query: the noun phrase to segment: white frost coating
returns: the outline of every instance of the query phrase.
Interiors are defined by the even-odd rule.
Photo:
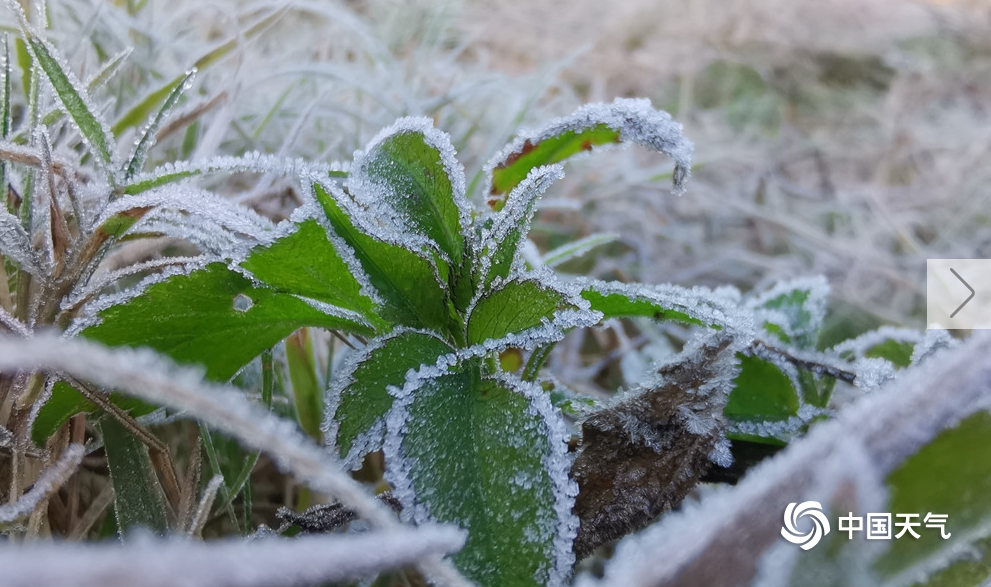
[[[0,523],[8,523],[29,515],[41,502],[58,489],[69,479],[81,462],[85,452],[83,445],[79,444],[71,444],[54,464],[44,470],[29,490],[12,503],[0,505]]]
[[[581,132],[602,124],[619,132],[619,141],[636,143],[670,156],[676,162],[673,177],[673,193],[679,195],[685,191],[684,184],[690,175],[693,145],[683,134],[681,124],[676,122],[665,112],[654,109],[648,99],[632,99],[616,98],[612,104],[598,103],[582,106],[571,115],[555,119],[537,131],[521,131],[515,141],[503,149],[484,166],[488,186],[492,185],[493,170],[513,155],[523,151],[527,142],[534,145],[548,138],[570,131]],[[601,149],[609,146],[604,145],[595,148]]]
[[[0,254],[10,258],[23,270],[34,276],[41,276],[42,270],[36,256],[29,236],[22,226],[20,220],[15,216],[6,211],[5,207],[0,207]]]
[[[280,418],[244,397],[243,392],[234,388],[210,384],[203,381],[201,371],[179,367],[164,357],[146,349],[108,348],[79,339],[63,339],[51,334],[40,334],[27,340],[0,335],[0,370],[59,370],[104,387],[115,389],[147,401],[182,411],[216,429],[238,439],[247,447],[271,455],[280,468],[290,471],[313,488],[334,495],[377,526],[384,527],[396,524],[394,518],[385,507],[323,455],[323,451],[300,433],[295,423]]]
[[[224,261],[222,257],[197,256],[195,257],[166,257],[133,264],[118,270],[101,273],[93,276],[88,283],[79,283],[68,296],[61,301],[61,309],[67,310],[90,299],[121,279],[141,273],[178,265],[192,267],[201,267],[212,262]]]
[[[880,358],[859,358],[851,366],[852,370],[856,373],[856,379],[854,383],[857,387],[865,391],[873,391],[880,388],[885,383],[896,378],[897,373],[895,368],[890,361]]]
[[[96,108],[84,86],[78,79],[72,69],[52,44],[47,41],[28,21],[19,3],[12,0],[7,0],[8,9],[14,14],[26,36],[30,37],[44,47],[46,53],[57,62],[59,68],[65,76],[85,108],[95,119],[99,123],[103,147],[108,151],[105,155],[91,140],[84,131],[79,133],[81,138],[95,156],[94,158],[108,173],[115,181],[119,183],[121,167],[115,141],[110,129],[105,122],[103,118],[96,115],[101,110]],[[53,87],[53,93],[57,97],[60,107],[70,118],[74,117]],[[33,44],[29,42],[25,45],[36,63],[40,63]],[[44,77],[47,84],[51,86],[51,81],[46,73]],[[104,161],[103,156],[108,156],[110,161]]]
[[[373,329],[371,323],[366,320],[360,313],[310,298],[293,294],[292,297],[300,300],[322,313],[329,316],[353,322],[364,326]]]
[[[911,366],[919,365],[944,348],[954,348],[961,344],[959,340],[952,337],[947,330],[927,329],[922,340],[915,346],[911,360]]]
[[[763,548],[777,540],[778,525],[759,530],[752,520],[779,519],[787,502],[815,499],[820,491],[836,488],[844,480],[853,480],[861,494],[940,432],[969,415],[991,405],[991,391],[986,384],[991,378],[991,364],[985,360],[991,351],[991,334],[978,332],[960,346],[956,352],[940,352],[940,358],[903,372],[898,381],[862,398],[840,412],[835,420],[821,423],[776,456],[755,467],[733,490],[718,491],[706,496],[699,505],[666,515],[658,524],[621,542],[601,581],[583,576],[576,585],[583,587],[598,585],[673,585],[702,573],[707,568],[729,569],[741,582],[748,579]],[[717,541],[732,540],[721,548],[713,548]],[[656,553],[665,553],[663,562],[657,561]],[[828,501],[828,492],[821,501]]]
[[[551,450],[543,459],[544,470],[549,475],[554,488],[554,505],[557,521],[554,543],[554,562],[547,585],[553,587],[564,585],[570,577],[575,558],[572,548],[579,526],[579,519],[573,512],[574,502],[579,490],[577,483],[569,475],[575,456],[568,452],[568,443],[571,436],[559,411],[553,407],[547,393],[538,385],[507,374],[498,374],[494,378],[502,385],[521,394],[530,401],[528,413],[539,417],[544,423]]]
[[[0,326],[15,334],[25,337],[30,336],[30,331],[26,326],[0,306]]]
[[[333,198],[335,202],[354,225],[357,230],[376,239],[402,248],[413,253],[429,262],[433,269],[435,279],[441,289],[447,289],[446,280],[441,279],[437,264],[437,258],[448,264],[450,260],[436,243],[422,235],[411,233],[402,233],[384,224],[381,215],[390,213],[376,208],[374,211],[364,209],[344,192],[340,187],[333,183],[320,183],[321,187]]]
[[[577,258],[600,246],[611,243],[619,239],[619,235],[614,233],[597,233],[582,238],[557,248],[544,255],[541,260],[543,264],[553,268],[558,266],[566,262]]]
[[[431,119],[424,117],[406,117],[398,120],[392,125],[381,130],[369,143],[363,151],[355,151],[353,159],[352,173],[347,180],[346,184],[358,203],[382,213],[384,218],[388,218],[396,223],[391,227],[401,233],[411,233],[404,219],[395,214],[394,202],[405,194],[394,193],[394,186],[376,181],[367,176],[366,167],[370,153],[392,136],[411,133],[421,134],[426,144],[438,152],[444,170],[451,184],[454,203],[458,210],[460,235],[468,242],[471,238],[469,228],[472,224],[472,208],[466,197],[466,184],[464,168],[458,160],[449,135],[433,127]]]
[[[924,334],[916,330],[887,326],[883,326],[877,329],[867,332],[855,338],[846,340],[831,348],[828,352],[833,355],[843,357],[849,354],[851,359],[864,357],[869,350],[877,345],[889,340],[908,343],[916,345],[923,340]]]
[[[339,452],[336,442],[339,428],[339,424],[335,416],[340,404],[341,398],[345,390],[356,382],[354,375],[355,371],[390,340],[398,336],[409,333],[417,333],[436,337],[436,332],[400,326],[385,335],[374,338],[360,351],[349,354],[335,371],[335,375],[325,395],[325,404],[324,417],[321,427],[327,448],[336,456]],[[352,446],[344,460],[344,466],[352,470],[357,470],[362,465],[362,459],[365,455],[382,447],[386,431],[385,422],[379,422],[367,431],[361,434],[353,441]],[[451,358],[440,357],[437,362],[450,365]],[[412,368],[406,377],[411,376]]]
[[[212,477],[204,489],[196,510],[189,524],[187,534],[194,537],[199,537],[203,528],[207,521],[217,493],[219,489],[224,483],[224,479],[223,475],[218,473]]]
[[[133,287],[118,293],[103,295],[83,305],[76,317],[66,330],[66,336],[75,337],[88,327],[96,325],[102,320],[98,314],[110,307],[126,303],[144,294],[148,287],[165,281],[172,277],[180,275],[187,275],[197,270],[202,269],[207,265],[209,257],[202,256],[194,258],[196,262],[179,265],[168,266],[158,273],[145,278]]]
[[[136,138],[130,155],[128,168],[124,171],[130,174],[130,166],[136,166],[138,171],[145,162],[148,151],[155,145],[157,132],[161,125],[168,117],[178,101],[178,94],[174,99],[171,95],[166,97],[166,101],[163,108],[141,128]],[[183,74],[185,78],[180,87],[176,89],[179,95],[191,88],[193,80],[199,71],[194,67]]]
[[[262,240],[274,230],[275,226],[271,221],[250,209],[236,204],[209,191],[194,187],[188,183],[166,185],[141,194],[122,197],[108,205],[96,222],[102,224],[114,216],[134,209],[153,208],[144,218],[153,219],[160,210],[169,210],[200,218],[222,229]],[[144,219],[135,224],[140,225]]]
[[[707,325],[718,325],[732,333],[744,336],[753,336],[753,322],[748,313],[739,311],[728,292],[733,291],[723,289],[714,291],[704,287],[696,286],[690,289],[668,284],[659,285],[635,284],[602,281],[584,277],[578,277],[571,282],[582,290],[592,290],[606,296],[613,295],[621,295],[631,300],[642,299],[665,308],[683,313]]]
[[[802,327],[805,333],[816,333],[820,329],[825,317],[830,288],[825,276],[815,276],[777,282],[773,287],[746,300],[745,306],[756,314],[757,323],[768,321],[781,327],[792,340],[804,333],[795,330],[795,326],[801,322],[797,312],[804,310],[810,314],[809,322]],[[797,307],[787,302],[783,308],[769,308],[765,306],[777,297],[790,294],[797,291],[808,291],[808,297]]]
[[[287,158],[261,153],[256,151],[240,156],[222,156],[198,162],[181,161],[167,163],[147,173],[143,173],[130,180],[132,185],[150,184],[164,177],[176,175],[194,176],[204,174],[249,172],[273,174],[299,178],[305,183],[325,180],[330,172],[348,172],[350,168],[348,164],[335,162],[328,164],[318,164],[299,158]]]
[[[523,242],[527,239],[535,210],[535,203],[553,182],[564,177],[562,165],[550,165],[533,168],[524,180],[511,191],[504,208],[498,213],[491,213],[479,219],[484,227],[485,219],[492,218],[493,222],[491,228],[483,229],[478,246],[484,248],[479,258],[478,274],[484,278],[488,275],[492,262],[492,256],[498,247],[503,244],[513,230],[520,230],[516,242],[512,243],[513,259],[510,273],[518,273],[524,269],[522,256],[518,254]]]
[[[174,538],[165,540],[144,536],[124,544],[109,542],[96,544],[40,543],[0,548],[0,565],[4,570],[4,586],[9,587],[35,587],[39,585],[73,585],[77,587],[172,587],[178,585],[186,587],[302,587],[308,585],[355,581],[383,570],[402,567],[431,556],[455,552],[463,546],[466,534],[452,527],[435,525],[417,528],[396,528],[347,536],[312,534],[293,539],[259,538],[248,541],[228,539],[203,543]]]
[[[304,204],[295,210],[290,220],[297,223],[312,219],[317,221],[325,231],[326,236],[333,246],[338,257],[346,264],[352,277],[357,281],[361,295],[371,300],[375,307],[380,307],[384,305],[384,301],[379,294],[378,290],[374,287],[352,248],[344,239],[337,235],[315,198],[312,185],[308,183],[304,183],[301,190]]]

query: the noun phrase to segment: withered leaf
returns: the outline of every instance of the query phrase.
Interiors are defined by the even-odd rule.
[[[635,394],[611,407],[595,412],[583,422],[577,457],[571,469],[571,477],[580,485],[574,511],[581,521],[574,544],[575,553],[579,561],[601,545],[646,527],[661,514],[679,505],[711,466],[710,456],[723,439],[722,409],[736,373],[735,347],[727,335],[716,334],[691,351],[683,353],[678,361],[660,369],[660,384]]]

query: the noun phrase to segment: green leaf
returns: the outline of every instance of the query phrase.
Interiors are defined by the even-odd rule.
[[[477,363],[470,363],[451,373],[419,382],[420,386],[406,397],[396,416],[403,419],[402,434],[391,426],[386,444],[387,478],[397,486],[396,493],[419,524],[431,520],[456,524],[469,532],[467,545],[452,558],[458,569],[474,582],[484,586],[531,586],[561,585],[571,569],[569,524],[574,523],[572,482],[567,479],[570,466],[565,439],[546,418],[555,417],[545,393],[539,387],[518,381],[481,379]]]
[[[365,454],[380,447],[384,430],[377,431],[377,437],[362,440],[362,436],[368,436],[375,425],[383,420],[395,400],[388,391],[389,386],[403,388],[408,371],[435,364],[440,357],[453,352],[453,348],[433,333],[401,329],[372,341],[352,360],[347,363],[339,374],[329,396],[338,400],[335,412],[329,414],[324,431],[332,431],[333,427],[337,426],[336,439],[340,456],[351,466],[360,465],[360,458]]]
[[[628,317],[645,317],[657,320],[672,320],[688,324],[707,326],[719,330],[728,322],[726,310],[716,301],[712,293],[698,288],[690,290],[668,285],[662,286],[652,286],[640,284],[627,284],[616,282],[605,282],[587,279],[582,281],[583,286],[581,296],[591,303],[591,308],[602,313],[605,319]]]
[[[863,354],[870,358],[882,358],[887,360],[899,367],[906,367],[910,365],[915,345],[911,342],[892,339],[888,339],[871,347]]]
[[[500,286],[480,299],[473,309],[468,320],[468,344],[477,344],[492,339],[500,339],[510,334],[518,333],[551,320],[558,310],[577,307],[569,303],[565,295],[537,281],[528,279],[510,281]]]
[[[73,73],[62,66],[66,61],[55,48],[28,29],[25,22],[23,33],[32,55],[41,67],[63,105],[96,155],[109,170],[113,170],[115,155],[113,139],[88,105],[89,100]]]
[[[763,328],[783,342],[801,349],[814,349],[823,323],[829,288],[824,278],[818,277],[781,282],[769,291],[758,297],[751,305],[759,310],[770,310],[770,312],[757,312],[764,319]]]
[[[360,317],[342,312],[339,316],[325,313],[289,293],[255,285],[247,278],[229,269],[222,263],[215,263],[186,275],[178,275],[149,286],[139,295],[126,302],[112,306],[100,312],[101,322],[84,330],[83,336],[111,346],[144,346],[169,355],[178,362],[204,365],[208,378],[225,381],[252,359],[302,326],[314,326],[368,335],[372,330]]]
[[[800,404],[798,395],[790,378],[771,362],[759,357],[740,353],[738,357],[740,361],[740,372],[736,379],[727,404],[723,412],[727,418],[738,421],[749,421],[760,422],[785,420],[797,414]]]
[[[568,130],[536,142],[526,140],[519,149],[493,168],[490,195],[499,195],[509,192],[523,181],[531,171],[537,167],[561,162],[579,153],[590,150],[595,146],[620,142],[620,132],[603,123],[581,130]],[[500,211],[503,207],[499,205],[495,208]]]
[[[113,418],[105,417],[100,424],[111,482],[114,490],[114,507],[120,534],[126,537],[129,530],[141,526],[163,536],[168,530],[167,515],[164,492],[153,469],[147,448],[128,430]]]
[[[539,166],[557,163],[597,146],[604,146],[622,142],[634,142],[671,156],[676,163],[672,179],[675,190],[680,194],[690,171],[693,145],[683,136],[681,125],[673,121],[668,114],[654,109],[648,100],[616,99],[612,104],[587,104],[569,116],[555,120],[542,129],[521,136],[485,166],[490,171],[489,204],[497,212],[505,205],[501,197],[521,183],[531,170]]]
[[[358,229],[351,218],[322,186],[314,185],[315,195],[323,208],[335,233],[351,247],[369,280],[381,298],[380,315],[391,323],[417,328],[425,328],[446,332],[451,332],[445,292],[438,280],[432,263],[410,250],[377,239]]]
[[[548,166],[532,169],[525,181],[513,189],[507,200],[508,205],[496,215],[491,227],[483,232],[481,240],[484,249],[482,253],[483,260],[479,269],[485,270],[485,275],[476,278],[477,283],[487,289],[494,279],[508,277],[516,264],[523,266],[520,252],[527,236],[536,207],[536,202],[553,181],[562,178],[563,174],[559,166]]]
[[[445,252],[453,267],[461,267],[465,245],[460,216],[469,208],[464,193],[464,174],[453,154],[448,135],[430,127],[426,119],[403,119],[397,123],[399,130],[373,144],[363,156],[356,161],[349,184],[352,192],[359,201],[381,201],[395,210],[403,222],[413,233],[425,236],[435,243]]]
[[[59,381],[54,384],[51,397],[40,409],[32,425],[32,440],[38,446],[44,446],[47,439],[66,423],[74,415],[85,412],[90,414],[99,408],[69,384],[63,381]],[[110,401],[132,416],[137,417],[147,414],[153,411],[156,407],[131,396],[112,392],[108,397]]]
[[[955,427],[944,431],[890,473],[887,479],[890,495],[887,510],[893,514],[893,522],[900,521],[894,514],[918,514],[917,522],[922,522],[928,513],[947,515],[946,531],[951,538],[943,540],[938,529],[926,528],[924,523],[914,530],[922,537],[915,539],[907,536],[891,541],[890,549],[876,561],[875,569],[883,575],[891,576],[947,549],[969,549],[969,541],[987,537],[987,528],[991,518],[991,502],[986,498],[991,492],[991,414],[983,411],[970,416]],[[975,535],[973,531],[982,527],[986,530]]]
[[[179,99],[195,74],[197,70],[191,70],[177,77],[172,84],[154,93],[138,106],[142,106],[146,102],[152,101],[148,108],[149,113],[161,101],[161,105],[152,119],[149,120],[136,144],[131,158],[125,171],[125,179],[129,179],[138,173],[144,165],[148,150],[154,143],[158,130],[162,123]],[[131,124],[118,128],[120,122],[111,129],[115,135],[126,129]],[[145,112],[141,120],[149,115]],[[139,109],[142,113],[144,109]],[[132,110],[130,114],[136,111]]]
[[[252,273],[254,277],[279,290],[299,295],[359,313],[367,320],[379,327],[385,325],[373,311],[373,303],[361,290],[361,286],[353,274],[353,269],[341,257],[333,243],[329,240],[325,228],[312,218],[298,224],[295,231],[278,239],[269,246],[256,248],[240,265]]]

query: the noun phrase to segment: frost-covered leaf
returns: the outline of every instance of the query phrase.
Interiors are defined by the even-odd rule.
[[[295,230],[264,247],[256,247],[240,266],[250,271],[253,277],[279,290],[319,301],[356,312],[376,326],[383,326],[382,322],[375,314],[372,301],[362,290],[361,284],[354,274],[354,269],[345,262],[337,248],[329,239],[326,230],[315,220],[309,219],[298,223]]]
[[[20,269],[33,275],[40,275],[41,268],[37,259],[29,236],[22,226],[20,219],[6,211],[5,206],[0,208],[0,254],[14,261]]]
[[[785,420],[796,415],[800,406],[799,397],[791,379],[774,363],[763,358],[742,353],[739,357],[740,363],[740,373],[734,381],[733,388],[724,411],[725,416],[731,420],[756,422]]]
[[[330,392],[323,430],[328,441],[336,440],[337,449],[347,465],[353,468],[361,464],[361,458],[370,451],[380,449],[385,431],[384,418],[395,400],[387,390],[389,386],[402,388],[408,371],[435,364],[441,356],[453,352],[453,348],[435,334],[425,331],[401,329],[373,340],[357,354],[351,357],[337,374]]]
[[[20,8],[16,3],[7,2],[20,18],[22,31],[32,57],[41,67],[64,107],[97,157],[111,173],[117,171],[115,144],[109,129],[99,120],[85,90],[67,65],[65,58],[49,43],[38,35],[27,22]]]
[[[560,166],[552,165],[532,169],[524,180],[514,187],[507,200],[507,205],[495,215],[491,227],[484,229],[480,240],[482,249],[480,257],[480,265],[477,269],[481,274],[477,279],[479,287],[487,288],[495,278],[507,278],[512,272],[523,268],[521,249],[527,237],[538,199],[546,190],[552,182],[564,176]]]
[[[915,531],[922,536],[918,539],[893,541],[890,548],[875,562],[875,568],[883,577],[892,578],[902,575],[910,576],[924,570],[933,571],[948,565],[959,557],[952,554],[968,550],[975,541],[991,537],[991,503],[987,498],[991,485],[991,413],[979,412],[962,421],[955,427],[944,431],[888,475],[889,498],[887,511],[920,514],[915,521],[923,523]],[[947,515],[945,531],[950,537],[944,541],[938,529],[927,528],[923,520],[928,513]]]
[[[673,320],[689,324],[709,326],[717,329],[738,326],[738,321],[734,318],[728,301],[710,290],[699,287],[688,289],[670,285],[650,285],[607,282],[582,278],[577,281],[582,287],[581,296],[590,302],[592,309],[603,313],[604,319],[641,316],[659,320]]]
[[[161,102],[161,106],[142,130],[140,137],[136,142],[131,157],[125,170],[124,179],[129,180],[140,171],[144,164],[149,149],[153,146],[156,134],[162,123],[188,87],[196,73],[195,68],[176,78],[171,85],[166,87],[150,96],[138,106],[150,101],[147,114],[142,110],[137,111],[147,115],[154,106]],[[121,129],[116,125],[111,131],[118,135],[126,126]],[[132,109],[128,114],[136,112]]]
[[[325,212],[334,232],[351,247],[370,283],[381,298],[380,315],[390,322],[416,328],[429,328],[447,333],[449,317],[445,292],[438,278],[437,267],[414,251],[373,237],[360,229],[349,215],[338,203],[332,193],[341,198],[346,197],[333,186],[329,186],[329,191],[319,184],[314,186],[315,195]]]
[[[889,326],[884,326],[843,342],[831,349],[830,353],[844,359],[852,361],[864,358],[879,358],[887,360],[897,367],[906,367],[912,364],[912,360],[916,348],[923,340],[923,334],[917,331],[905,328],[897,328]]]
[[[427,237],[445,253],[454,270],[460,269],[465,251],[465,231],[471,220],[471,210],[465,195],[465,180],[463,167],[457,160],[448,135],[434,128],[428,118],[403,118],[374,138],[363,153],[356,154],[354,166],[347,182],[348,190],[358,203],[364,206],[391,230]]]
[[[530,279],[516,279],[502,284],[481,298],[471,310],[468,320],[468,344],[478,344],[490,339],[500,339],[512,334],[516,334],[550,321],[559,310],[578,309],[564,294],[536,280]]]
[[[691,341],[682,353],[668,364],[660,367],[654,383],[620,397],[614,404],[590,414],[583,422],[577,457],[571,471],[580,488],[575,507],[581,526],[575,542],[575,552],[581,559],[601,545],[643,528],[666,510],[677,507],[713,463],[725,467],[731,464],[729,445],[723,434],[724,423],[722,411],[736,372],[736,344],[722,333]]]
[[[187,179],[209,174],[227,174],[240,172],[267,173],[290,177],[297,177],[309,181],[332,176],[346,175],[348,166],[340,163],[322,164],[313,163],[299,158],[287,158],[256,152],[248,152],[242,156],[219,156],[203,161],[187,161],[169,162],[156,169],[133,178],[129,184],[123,187],[122,192],[127,195],[136,195]]]
[[[95,324],[81,323],[83,336],[113,346],[150,347],[183,363],[202,365],[210,379],[225,380],[263,351],[271,347],[302,326],[314,326],[371,335],[373,329],[359,314],[321,302],[300,297],[293,293],[257,284],[222,263],[213,263],[187,274],[180,273],[164,278],[154,276],[140,292],[124,299],[98,299],[88,311],[97,313]],[[34,425],[34,439],[45,438],[74,413],[91,410],[96,407],[70,387],[57,385]]]
[[[307,535],[290,540],[274,537],[260,538],[249,541],[232,539],[204,542],[181,539],[157,540],[146,538],[122,545],[118,542],[86,543],[36,541],[29,544],[7,545],[0,551],[0,565],[4,570],[4,587],[35,587],[43,585],[72,585],[76,587],[175,587],[297,587],[301,585],[349,584],[382,571],[408,566],[428,557],[457,551],[464,542],[464,533],[449,527],[428,526],[416,528],[398,528],[352,535]]]
[[[813,277],[780,282],[770,289],[749,300],[746,305],[754,311],[757,321],[770,334],[782,342],[803,349],[811,349],[815,347],[825,314],[829,287],[824,277]]]
[[[459,525],[470,533],[464,549],[453,557],[456,566],[472,580],[483,586],[563,586],[572,566],[571,543],[578,523],[571,511],[576,488],[567,476],[570,466],[564,424],[539,386],[510,378],[490,379],[481,377],[476,362],[470,361],[452,372],[436,371],[410,375],[389,418],[386,444],[387,478],[396,488],[394,494],[403,502],[403,516],[411,516],[419,523],[435,520]]]
[[[159,534],[164,534],[169,530],[166,509],[165,495],[152,466],[147,447],[126,428],[112,417],[107,417],[100,424],[111,482],[114,489],[114,509],[120,534],[125,535],[137,527],[141,527]]]
[[[673,121],[667,113],[653,109],[649,100],[616,99],[612,104],[591,104],[581,107],[572,115],[554,120],[538,131],[524,132],[485,166],[490,178],[490,206],[497,210],[502,209],[503,203],[499,196],[507,193],[524,180],[533,168],[559,162],[597,146],[633,142],[669,155],[675,160],[674,190],[680,194],[690,171],[693,146],[682,134],[682,126]]]
[[[618,235],[611,233],[596,233],[558,247],[544,254],[541,259],[544,265],[553,268],[584,255],[595,248],[609,244],[617,240]]]
[[[177,275],[152,283],[126,302],[113,304],[99,311],[99,323],[85,328],[82,333],[85,337],[113,346],[145,346],[166,354],[179,362],[203,365],[209,378],[224,381],[262,351],[271,347],[301,326],[314,326],[370,334],[372,328],[357,315],[340,309],[334,314],[326,304],[316,306],[292,293],[259,285],[221,263],[213,263],[186,275]]]

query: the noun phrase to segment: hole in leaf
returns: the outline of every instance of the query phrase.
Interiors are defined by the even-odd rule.
[[[254,303],[251,298],[244,294],[239,294],[233,298],[233,308],[237,311],[243,313],[249,311],[252,307]]]

